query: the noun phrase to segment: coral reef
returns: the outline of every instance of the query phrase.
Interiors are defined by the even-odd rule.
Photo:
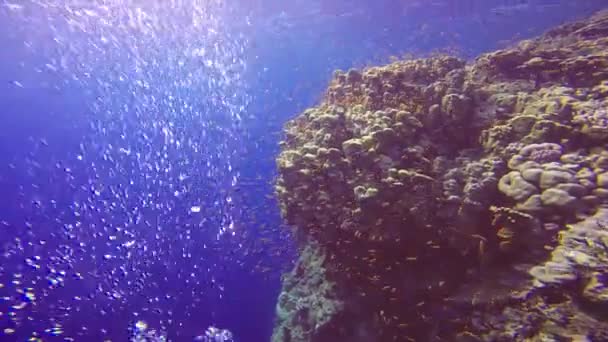
[[[598,159],[602,163],[608,156],[608,150],[599,150],[589,156],[583,149],[569,154],[562,154],[562,146],[554,143],[528,144],[509,160],[508,165],[511,171],[500,179],[498,189],[516,202],[515,208],[525,212],[534,213],[539,216],[543,214],[552,214],[553,219],[582,218],[596,210],[598,205],[606,199],[600,196],[604,188],[603,180],[604,168],[597,165]]]
[[[325,255],[319,246],[314,244],[308,244],[302,252],[294,273],[284,278],[284,291],[280,294],[277,315],[278,324],[276,336],[280,340],[310,340],[316,337],[319,333],[330,320],[344,310],[345,303],[337,296],[338,290],[335,283],[327,280],[326,271],[323,265]],[[302,277],[305,273],[307,277]]]
[[[294,230],[302,251],[294,270],[285,277],[277,308],[277,323],[272,341],[539,341],[608,340],[608,273],[608,69],[608,12],[602,12],[584,21],[561,26],[538,38],[522,42],[511,48],[483,55],[468,64],[455,57],[443,56],[403,61],[364,70],[336,71],[322,102],[287,123],[277,163],[279,171],[276,190],[283,217]]]

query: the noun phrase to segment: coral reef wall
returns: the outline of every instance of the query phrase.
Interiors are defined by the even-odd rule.
[[[482,56],[468,64],[458,58],[446,56],[402,61],[361,71],[336,72],[321,103],[288,122],[278,161],[279,176],[275,187],[284,219],[294,228],[302,253],[294,270],[286,276],[278,304],[274,341],[608,341],[608,12],[602,12],[584,21],[561,26],[538,38]]]

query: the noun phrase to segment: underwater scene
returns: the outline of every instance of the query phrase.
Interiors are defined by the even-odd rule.
[[[482,341],[577,342],[608,341],[608,0],[0,0],[0,342],[42,341],[159,342],[478,342]]]

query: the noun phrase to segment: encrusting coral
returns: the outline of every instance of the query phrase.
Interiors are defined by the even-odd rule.
[[[361,71],[336,72],[320,105],[305,111],[286,125],[278,162],[276,192],[284,219],[293,227],[302,249],[300,260],[284,282],[277,309],[277,323],[272,341],[537,341],[608,340],[608,274],[608,12],[601,12],[585,21],[561,26],[538,38],[521,42],[512,48],[483,55],[470,64],[454,57],[443,56],[402,61]]]

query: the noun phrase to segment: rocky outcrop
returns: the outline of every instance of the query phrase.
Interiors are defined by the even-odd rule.
[[[336,72],[322,103],[304,112],[286,125],[276,188],[283,217],[293,228],[303,251],[294,270],[286,276],[278,305],[274,341],[515,341],[608,340],[608,292],[608,227],[608,13],[602,12],[585,21],[559,27],[536,39],[524,41],[512,48],[483,55],[470,64],[450,56],[402,61],[361,71]]]

